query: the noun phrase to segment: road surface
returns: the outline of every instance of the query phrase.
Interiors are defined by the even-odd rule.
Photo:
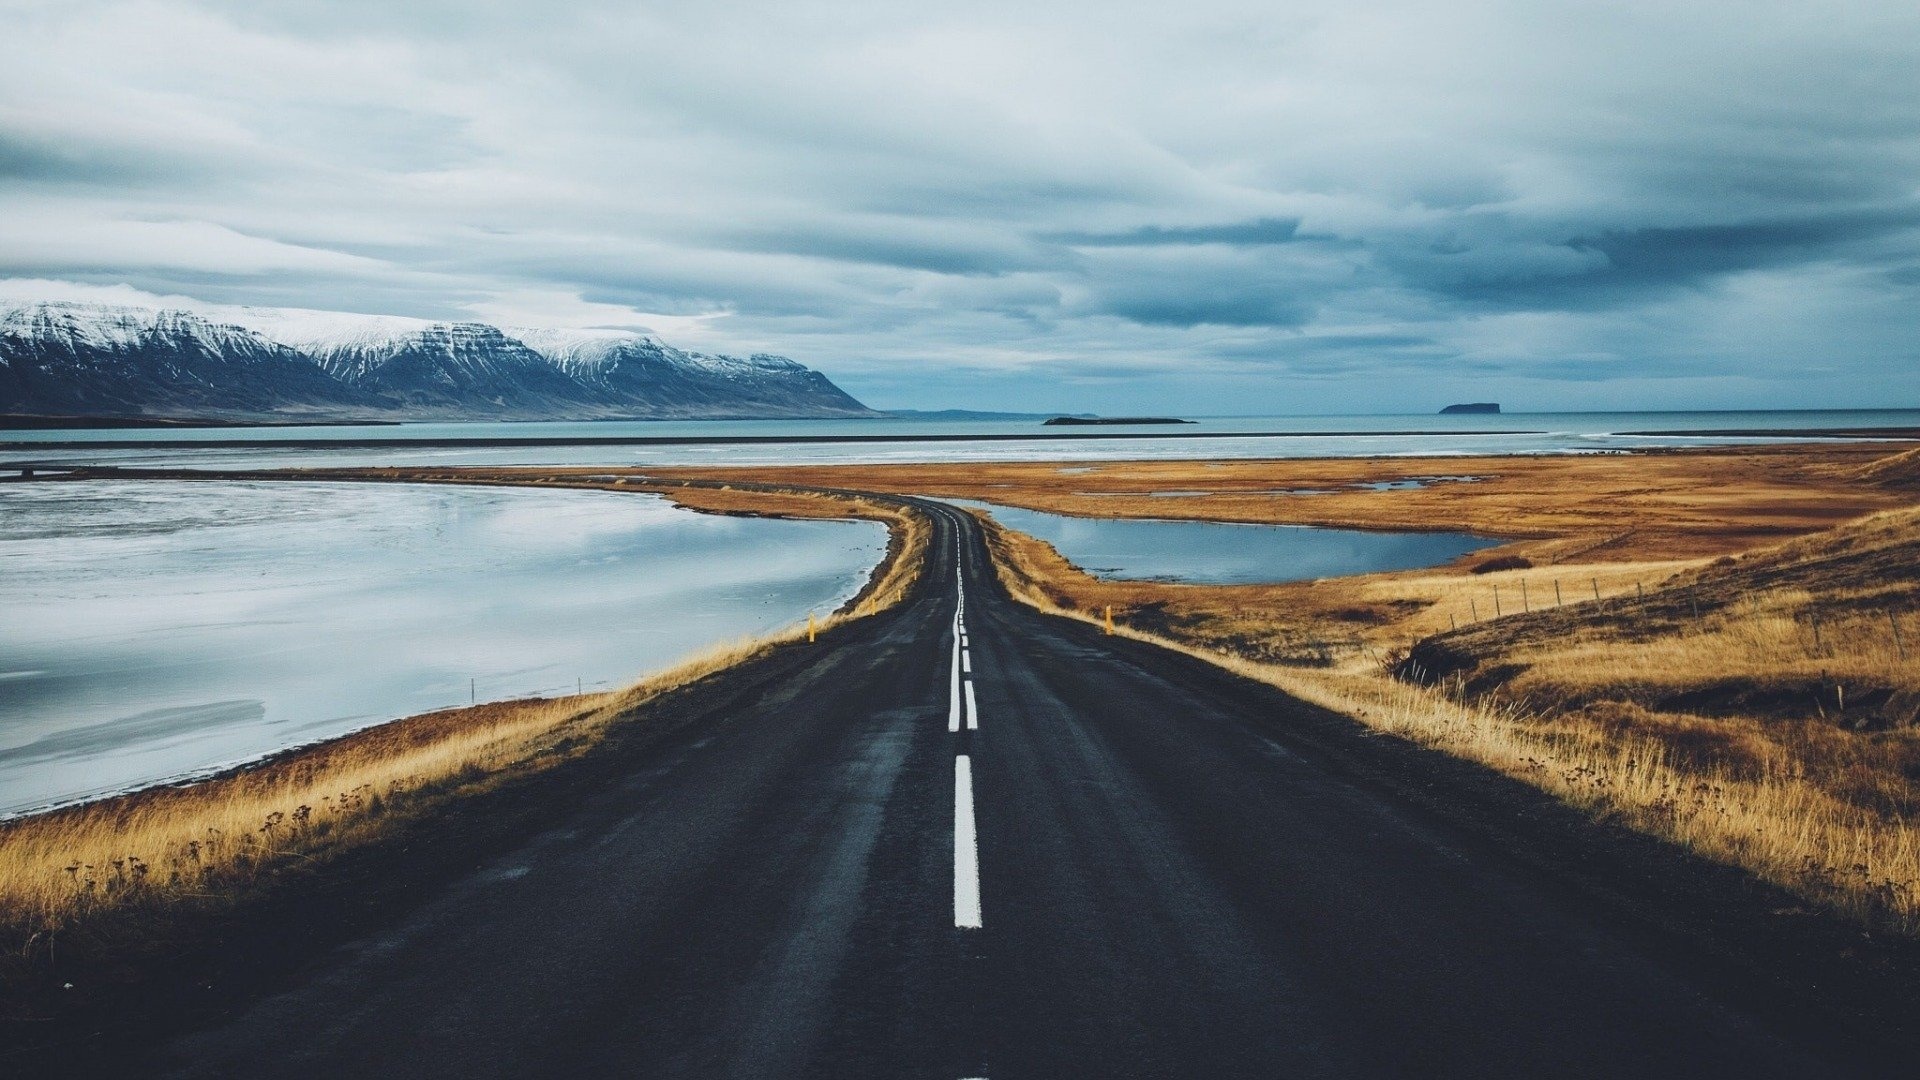
[[[1311,709],[1185,658],[1016,605],[996,586],[982,535],[966,514],[932,505],[938,525],[920,598],[791,654],[775,676],[729,691],[708,721],[686,726],[555,810],[550,827],[477,865],[376,932],[323,956],[272,994],[164,1047],[162,1074],[201,1077],[994,1077],[1775,1077],[1867,1075],[1845,1045],[1788,1022],[1756,992],[1474,832],[1348,767],[1299,734]]]

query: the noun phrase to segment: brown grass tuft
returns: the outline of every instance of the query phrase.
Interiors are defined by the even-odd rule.
[[[1853,476],[1866,482],[1888,487],[1912,489],[1920,488],[1920,447],[1879,459],[1855,470]]]

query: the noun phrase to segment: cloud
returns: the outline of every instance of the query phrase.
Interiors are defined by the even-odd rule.
[[[594,328],[643,330],[673,341],[697,346],[712,334],[710,323],[727,315],[722,310],[696,315],[674,315],[642,311],[620,304],[594,301],[575,292],[553,289],[527,289],[506,293],[496,293],[466,306],[472,317],[495,325],[543,328]]]
[[[1046,238],[1055,242],[1080,247],[1141,247],[1208,244],[1247,245],[1281,244],[1293,242],[1298,237],[1299,219],[1268,218],[1249,222],[1218,225],[1179,227],[1148,225],[1118,233],[1076,232],[1057,233]]]
[[[0,276],[187,299],[580,325],[644,325],[707,349],[787,351],[884,404],[1232,411],[1405,408],[1464,389],[1546,405],[1920,404],[1912,312],[1920,294],[1920,69],[1910,62],[1920,10],[1891,0],[1856,0],[1842,15],[1790,3],[1568,3],[1547,20],[1523,0],[1146,4],[968,2],[932,13],[869,0],[675,5],[318,1],[263,5],[213,0],[74,0],[11,6],[9,63],[0,69]]]

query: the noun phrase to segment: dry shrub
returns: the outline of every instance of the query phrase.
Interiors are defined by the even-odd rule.
[[[1508,555],[1493,558],[1475,564],[1471,569],[1472,574],[1481,575],[1510,570],[1521,570],[1533,568],[1534,564],[1530,559],[1516,555]]]

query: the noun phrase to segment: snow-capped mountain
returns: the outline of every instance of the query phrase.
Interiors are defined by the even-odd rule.
[[[621,404],[590,392],[541,354],[489,324],[441,322],[378,343],[353,342],[319,347],[311,353],[322,367],[342,382],[383,395],[410,409],[506,409],[570,415],[593,406]]]
[[[615,331],[514,329],[509,332],[577,381],[620,399],[672,400],[717,410],[730,403],[747,404],[758,410],[775,410],[784,397],[795,394],[822,402],[846,395],[823,375],[785,357],[758,354],[745,358],[685,352],[641,335]]]
[[[378,411],[383,405],[376,397],[328,374],[308,356],[243,327],[211,321],[191,312],[48,302],[0,308],[0,413],[93,416],[150,414],[189,417]]]
[[[745,359],[684,352],[637,333],[613,330],[550,330],[274,309],[236,308],[214,317],[178,310],[47,301],[0,306],[0,414],[248,419],[536,419],[857,416],[871,413],[819,373],[786,358],[758,355]]]

